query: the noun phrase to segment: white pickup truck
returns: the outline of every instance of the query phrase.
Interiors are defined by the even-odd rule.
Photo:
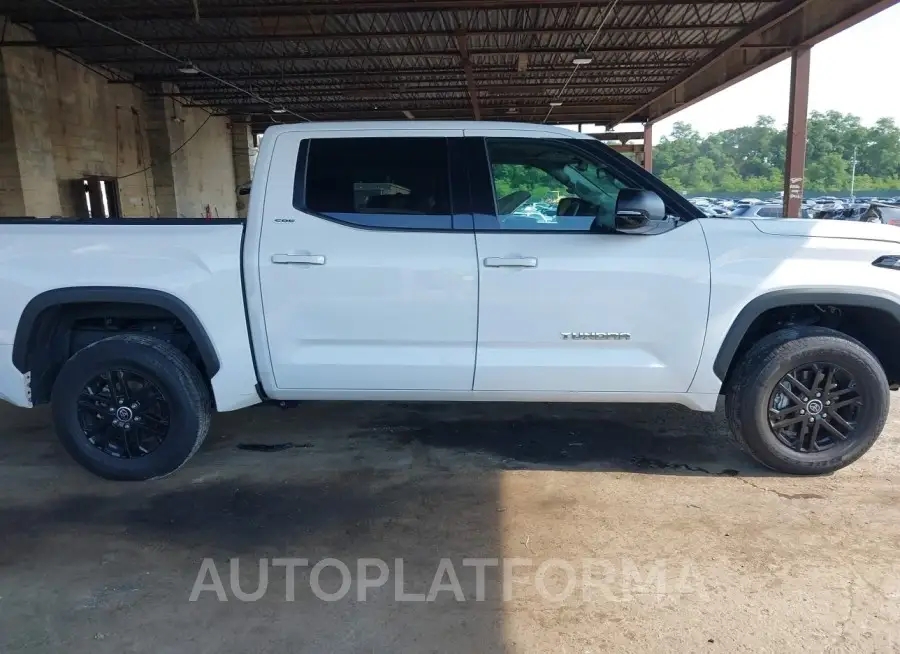
[[[827,473],[852,463],[874,443],[885,425],[891,389],[900,381],[900,230],[892,226],[828,221],[711,219],[645,171],[589,136],[550,126],[477,122],[291,124],[269,128],[261,144],[247,221],[135,220],[88,222],[20,219],[0,222],[0,398],[25,408],[50,402],[58,434],[68,451],[92,472],[111,479],[144,480],[173,473],[197,450],[207,433],[211,410],[232,411],[264,401],[344,400],[676,403],[711,413],[723,394],[734,436],[758,461],[778,471],[799,474]],[[558,204],[555,217],[525,208],[550,197]]]

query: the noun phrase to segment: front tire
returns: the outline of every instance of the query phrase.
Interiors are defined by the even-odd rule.
[[[65,448],[77,462],[98,476],[113,480],[139,481],[163,477],[176,471],[198,450],[208,432],[211,414],[210,394],[204,379],[184,353],[165,341],[137,334],[120,334],[92,344],[73,355],[62,368],[54,384],[51,400],[57,434]]]
[[[822,327],[801,327],[782,330],[765,338],[751,348],[735,370],[726,399],[726,412],[732,433],[741,446],[762,464],[779,472],[798,475],[826,474],[848,466],[862,456],[878,439],[886,423],[890,400],[888,381],[878,360],[864,345],[840,332]]]

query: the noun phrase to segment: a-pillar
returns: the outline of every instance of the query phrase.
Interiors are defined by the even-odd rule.
[[[652,173],[653,169],[653,128],[652,123],[649,122],[645,124],[644,133],[643,156],[643,166],[648,172]]]
[[[787,147],[785,167],[784,204],[784,216],[790,218],[800,218],[804,196],[804,185],[807,142],[808,105],[809,101],[811,47],[802,47],[793,52],[792,61],[789,116],[787,134]]]
[[[235,182],[239,188],[252,181],[253,166],[255,162],[256,151],[252,129],[250,123],[234,121],[232,125],[232,151]],[[243,218],[247,217],[249,199],[249,195],[238,195],[236,204],[239,217]]]

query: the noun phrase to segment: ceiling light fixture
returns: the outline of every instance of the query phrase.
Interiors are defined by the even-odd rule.
[[[592,64],[593,58],[589,56],[579,56],[573,59],[573,64],[577,66],[583,65],[587,65]]]
[[[177,69],[180,73],[192,75],[199,74],[200,70],[194,65],[189,61],[188,61],[181,65]]]
[[[558,107],[562,106],[563,102],[561,101],[555,100],[557,101],[552,101],[549,103],[550,107]]]
[[[415,118],[414,114],[411,111],[407,110],[403,110],[402,112],[405,117],[410,120],[414,120]]]
[[[282,114],[287,113],[287,109],[283,107],[276,107],[278,108],[273,108],[273,113],[278,114]]]

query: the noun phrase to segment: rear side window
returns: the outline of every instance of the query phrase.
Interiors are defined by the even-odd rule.
[[[765,218],[780,218],[782,214],[782,210],[780,208],[768,207],[759,210],[758,215]]]
[[[412,138],[326,138],[310,140],[306,166],[305,207],[296,207],[342,222],[368,227],[392,229],[450,229],[452,225],[447,138]]]

